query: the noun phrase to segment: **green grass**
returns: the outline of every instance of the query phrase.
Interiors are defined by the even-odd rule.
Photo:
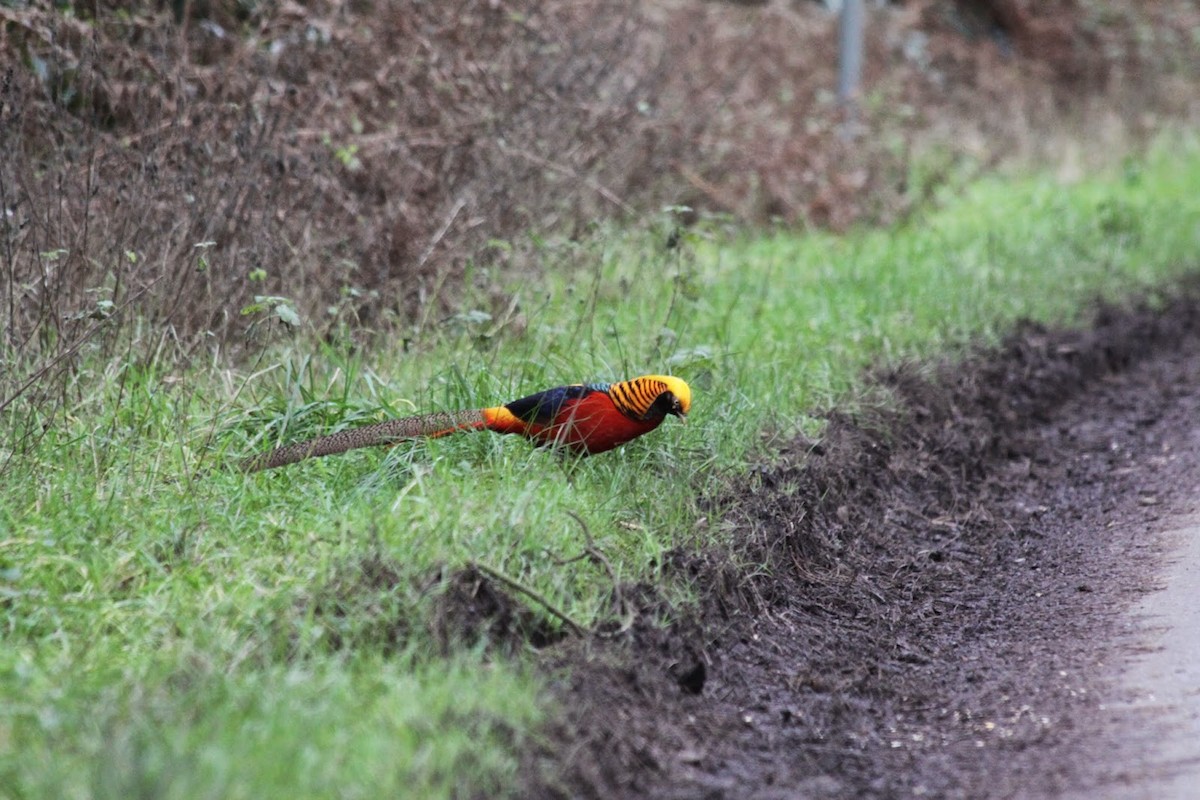
[[[72,405],[33,451],[11,465],[0,486],[0,790],[14,797],[502,796],[517,765],[516,754],[550,709],[524,658],[497,658],[486,646],[448,646],[432,611],[442,575],[473,560],[521,581],[584,625],[608,614],[609,573],[593,560],[570,561],[592,539],[621,579],[652,579],[663,549],[712,542],[731,533],[701,505],[811,420],[814,409],[857,403],[860,372],[874,363],[955,353],[970,341],[994,339],[1020,317],[1072,323],[1099,297],[1116,298],[1162,285],[1196,265],[1200,246],[1200,142],[1190,137],[1159,147],[1146,159],[1071,186],[1046,177],[986,180],[900,231],[728,238],[689,232],[684,247],[667,252],[654,231],[545,245],[546,275],[511,285],[519,305],[499,313],[465,312],[423,332],[415,346],[350,355],[333,346],[299,343],[246,369],[90,362],[71,391]],[[668,420],[658,431],[613,453],[573,465],[510,437],[473,435],[308,462],[270,473],[195,472],[275,444],[390,414],[490,405],[561,382],[620,378],[651,372],[672,372],[692,382],[696,401],[687,426]],[[8,443],[27,411],[16,403],[0,424],[0,442]]]

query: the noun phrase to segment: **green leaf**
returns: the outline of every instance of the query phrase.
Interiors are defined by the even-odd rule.
[[[295,309],[290,305],[285,303],[279,303],[274,308],[274,315],[282,322],[290,327],[299,327],[301,319]]]

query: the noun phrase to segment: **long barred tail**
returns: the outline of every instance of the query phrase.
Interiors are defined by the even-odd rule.
[[[471,410],[392,419],[285,446],[270,452],[250,457],[241,461],[238,468],[246,473],[279,467],[306,459],[342,453],[354,449],[391,444],[414,438],[434,438],[465,430],[476,430],[486,427],[486,419],[484,410]]]

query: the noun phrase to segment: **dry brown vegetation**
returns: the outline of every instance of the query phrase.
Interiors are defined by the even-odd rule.
[[[499,295],[504,271],[534,268],[526,247],[531,232],[576,236],[600,219],[646,217],[671,204],[750,222],[780,221],[841,228],[858,221],[893,221],[926,200],[932,187],[1014,153],[1035,151],[1048,128],[1069,119],[1106,120],[1121,133],[1155,127],[1159,118],[1194,112],[1197,67],[1192,58],[1200,12],[1187,0],[1119,4],[1084,0],[912,0],[871,7],[865,88],[855,126],[847,128],[833,96],[837,18],[819,3],[624,2],[313,2],[94,2],[55,7],[0,1],[0,196],[4,350],[10,365],[0,396],[11,399],[29,377],[69,365],[84,342],[101,346],[133,320],[186,352],[204,334],[235,342],[264,320],[298,314],[320,331],[346,321],[357,331],[411,330],[455,302],[469,273],[483,292]],[[470,262],[495,268],[467,272]]]

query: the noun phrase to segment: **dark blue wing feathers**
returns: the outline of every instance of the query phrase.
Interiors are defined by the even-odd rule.
[[[581,399],[596,391],[607,391],[609,384],[577,384],[549,389],[510,402],[504,407],[513,415],[529,423],[550,424],[557,416],[567,401]]]

